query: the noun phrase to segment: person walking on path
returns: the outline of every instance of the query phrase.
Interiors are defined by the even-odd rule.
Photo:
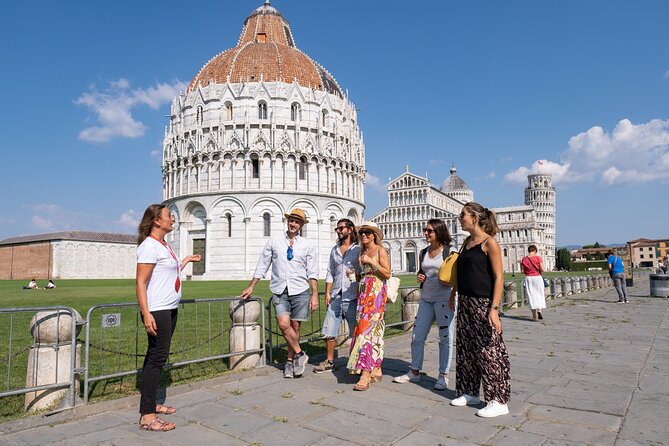
[[[255,286],[260,279],[264,278],[271,265],[272,269],[270,287],[278,325],[287,343],[287,361],[284,367],[284,378],[300,377],[304,373],[309,356],[301,349],[299,342],[299,333],[301,322],[308,320],[309,310],[314,311],[318,309],[318,255],[315,246],[308,240],[299,234],[303,226],[309,222],[303,209],[295,208],[288,214],[284,214],[287,219],[287,231],[270,239],[262,250],[251,282],[240,295],[244,300],[251,295]]]
[[[480,404],[479,389],[482,384],[487,405],[476,414],[482,417],[494,417],[509,413],[507,403],[510,397],[510,363],[506,347],[502,337],[502,327],[499,312],[503,291],[503,272],[500,248],[494,237],[499,230],[494,212],[473,201],[464,205],[459,217],[462,229],[470,233],[457,260],[457,281],[458,303],[456,349],[457,358],[456,369],[456,398],[450,402],[452,406],[460,406]],[[455,298],[453,294],[450,300],[451,308],[455,309]]]
[[[609,274],[613,281],[613,283],[618,295],[618,303],[628,303],[627,294],[625,272],[624,265],[621,257],[617,255],[611,250],[607,253],[608,257],[608,262]]]
[[[362,245],[359,260],[362,277],[360,281],[357,302],[357,317],[358,322],[354,331],[347,368],[351,374],[359,374],[360,377],[353,390],[363,391],[367,390],[372,382],[380,382],[382,378],[381,366],[384,354],[384,342],[383,338],[385,326],[384,317],[387,300],[387,293],[386,282],[391,276],[389,257],[387,251],[380,245],[384,235],[375,222],[367,222],[362,224],[358,230],[358,234]]]
[[[334,370],[334,356],[336,344],[336,340],[342,320],[346,320],[349,328],[349,337],[352,337],[356,322],[356,306],[359,271],[358,260],[360,249],[354,223],[350,219],[344,218],[338,221],[335,230],[337,238],[337,243],[331,250],[327,269],[325,291],[325,297],[327,308],[322,334],[326,337],[326,359],[313,369],[313,373],[322,373]]]
[[[440,390],[446,390],[448,383],[448,374],[452,359],[453,340],[455,327],[454,310],[450,308],[449,302],[450,294],[455,291],[451,285],[443,284],[439,281],[438,272],[440,267],[448,253],[451,238],[445,223],[440,219],[430,219],[423,230],[428,246],[420,252],[420,266],[417,276],[417,281],[421,287],[421,297],[416,318],[413,329],[411,347],[411,366],[409,372],[393,379],[396,383],[419,382],[421,378],[420,371],[423,364],[425,343],[432,324],[436,321],[439,333],[439,374],[433,389]]]
[[[527,297],[532,314],[532,321],[543,320],[542,310],[546,308],[546,303],[544,289],[545,287],[542,275],[543,271],[543,262],[541,257],[537,255],[537,248],[535,244],[528,247],[528,255],[521,260],[521,269],[525,276],[523,283],[523,288]]]
[[[180,261],[172,249],[165,241],[165,236],[173,230],[174,219],[167,207],[162,204],[152,204],[145,211],[138,229],[138,238],[136,280],[136,294],[142,319],[148,338],[148,345],[142,371],[139,424],[142,429],[152,431],[167,431],[175,428],[176,424],[160,419],[157,414],[167,415],[176,412],[175,408],[156,403],[160,373],[168,358],[172,336],[177,322],[178,305],[181,298],[181,286],[180,273],[189,262],[200,262],[200,255],[190,255]]]

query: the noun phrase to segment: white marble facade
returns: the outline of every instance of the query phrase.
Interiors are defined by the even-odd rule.
[[[474,201],[474,194],[453,167],[449,178],[444,181],[440,189],[432,185],[428,178],[413,174],[409,170],[388,183],[388,207],[371,219],[379,224],[385,235],[384,244],[389,251],[392,269],[396,272],[416,272],[418,264],[419,251],[426,246],[422,229],[430,218],[440,218],[444,220],[453,239],[452,249],[458,249],[468,234],[461,229],[457,217],[466,201]],[[526,253],[528,246],[535,243],[547,270],[555,269],[555,191],[549,174],[528,175],[528,185],[525,191],[525,205],[500,208],[492,208],[496,213],[500,231],[496,238],[502,250],[503,267],[506,272],[519,272],[519,262]]]
[[[310,221],[303,229],[303,235],[315,242],[320,254],[321,278],[325,275],[327,257],[335,240],[334,227],[338,219],[346,217],[357,223],[361,220],[364,208],[365,151],[355,106],[327,71],[295,47],[290,27],[277,10],[266,4],[251,14],[244,24],[238,46],[221,53],[206,64],[193,80],[187,91],[174,99],[163,145],[163,198],[175,216],[178,224],[167,239],[181,256],[195,252],[203,255],[204,261],[199,265],[189,265],[185,273],[195,279],[250,279],[260,252],[270,236],[286,231],[285,214],[295,207],[304,209]],[[294,72],[290,81],[282,78]]]
[[[55,240],[51,242],[52,256],[52,264],[51,277],[58,279],[107,279],[134,278],[136,269],[136,243],[115,243],[78,240]]]

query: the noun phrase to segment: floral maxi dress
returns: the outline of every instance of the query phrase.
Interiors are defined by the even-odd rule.
[[[386,291],[386,282],[375,275],[372,271],[365,267],[363,271],[365,274],[359,285],[357,303],[357,325],[354,331],[347,367],[352,374],[359,374],[362,370],[370,372],[375,368],[380,368],[383,359],[384,349],[384,342],[383,338],[385,327],[384,316],[387,298]]]

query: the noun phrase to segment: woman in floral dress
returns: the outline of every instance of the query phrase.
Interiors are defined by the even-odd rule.
[[[372,382],[380,382],[382,377],[381,365],[383,360],[384,346],[383,336],[385,327],[384,318],[387,298],[386,291],[386,280],[391,276],[388,252],[380,245],[384,235],[374,222],[366,222],[358,230],[359,239],[362,245],[359,260],[362,275],[359,285],[357,304],[357,325],[354,331],[353,339],[347,367],[351,373],[360,375],[359,382],[355,385],[354,390],[363,391],[367,390]]]

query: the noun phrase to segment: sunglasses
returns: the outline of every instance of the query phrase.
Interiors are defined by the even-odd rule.
[[[289,246],[287,250],[287,260],[290,261],[294,258],[293,246]]]
[[[429,234],[431,234],[435,232],[434,229],[429,228],[425,227],[427,228],[423,228],[423,232]]]
[[[373,234],[373,231],[369,230],[360,230],[359,233],[359,235],[364,236],[369,236]]]
[[[334,231],[337,232],[342,231],[344,229],[348,228],[348,226],[339,226],[341,227],[336,227]]]

